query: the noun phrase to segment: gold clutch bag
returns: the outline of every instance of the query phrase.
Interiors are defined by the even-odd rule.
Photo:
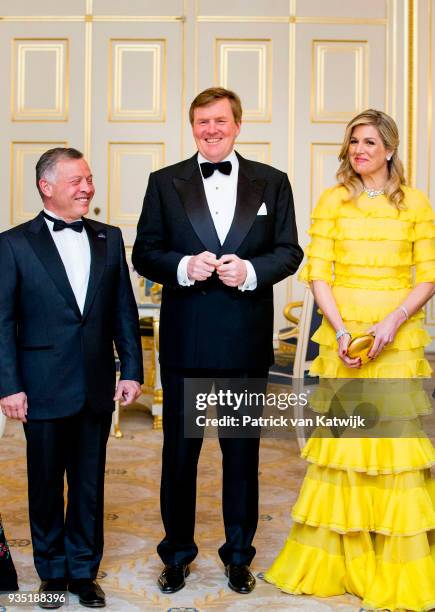
[[[349,344],[347,350],[347,355],[351,358],[360,358],[362,365],[370,361],[368,354],[372,347],[375,339],[373,335],[368,334],[354,337]]]

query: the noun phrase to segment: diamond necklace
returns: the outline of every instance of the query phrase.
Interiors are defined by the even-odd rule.
[[[377,190],[364,187],[364,189],[363,191],[367,194],[369,198],[374,198],[381,195],[384,195],[385,192],[384,189],[381,189]]]

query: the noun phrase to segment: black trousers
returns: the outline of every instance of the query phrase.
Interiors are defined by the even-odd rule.
[[[164,564],[189,563],[196,557],[198,550],[194,540],[197,466],[202,445],[202,438],[189,438],[184,436],[184,382],[186,378],[242,378],[267,379],[267,370],[245,372],[221,370],[177,370],[161,367],[161,375],[163,394],[163,428],[164,438],[162,458],[161,497],[161,512],[166,535],[156,549]],[[241,565],[250,564],[256,552],[252,543],[258,523],[258,482],[259,438],[229,438],[219,437],[223,460],[223,489],[222,493],[223,513],[226,540],[219,550],[220,557],[225,565],[232,563]]]
[[[57,578],[88,578],[95,579],[103,553],[103,526],[104,482],[106,447],[111,425],[111,414],[95,415],[86,408],[71,417],[48,420],[33,420],[24,424],[27,446],[29,513],[35,566],[41,580]],[[68,491],[66,515],[64,511],[64,476],[66,472]]]

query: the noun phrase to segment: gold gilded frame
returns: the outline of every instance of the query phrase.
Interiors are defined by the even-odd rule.
[[[108,122],[115,122],[144,123],[151,122],[166,122],[166,94],[167,72],[167,40],[163,38],[109,38],[109,53],[108,68],[109,72],[108,83]],[[119,52],[128,48],[131,42],[132,47],[137,44],[135,51],[149,51],[156,51],[153,58],[154,62],[153,69],[153,108],[132,110],[122,109],[122,60],[119,56]],[[114,47],[119,43],[126,43],[124,49],[115,49],[115,59],[114,55]]]
[[[270,123],[272,118],[272,56],[273,48],[271,38],[215,38],[215,51],[214,80],[216,85],[220,85],[224,87],[228,87],[228,54],[231,52],[258,52],[259,62],[258,87],[258,93],[259,107],[256,109],[248,109],[244,108],[243,121],[246,123]]]
[[[11,121],[16,122],[36,122],[40,123],[63,122],[68,121],[69,115],[70,54],[70,38],[36,37],[16,37],[11,40],[12,49],[11,54],[11,94],[10,103]],[[55,52],[56,62],[56,80],[55,93],[56,99],[54,108],[25,108],[25,97],[26,55],[31,52],[50,51]]]

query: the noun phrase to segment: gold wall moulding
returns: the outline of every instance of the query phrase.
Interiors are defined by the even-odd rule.
[[[312,63],[311,86],[311,122],[316,123],[346,123],[354,116],[368,107],[368,98],[369,62],[368,57],[369,49],[367,40],[312,40]],[[327,87],[331,85],[334,89],[335,81],[327,76],[328,64],[329,62],[329,75],[334,74],[341,75],[343,71],[338,62],[349,60],[349,55],[353,65],[353,78],[349,77],[347,81],[348,85],[354,83],[353,100],[353,106],[345,110],[331,107],[328,107],[326,100],[328,94]],[[337,100],[336,92],[330,91],[330,99]],[[335,66],[331,63],[335,62]]]
[[[87,160],[91,163],[91,142],[92,120],[92,81],[93,75],[92,71],[93,51],[93,25],[90,21],[85,24],[85,64],[84,87],[84,154]],[[92,9],[92,0],[87,0],[87,9],[90,13]]]
[[[414,0],[408,0],[408,42],[407,46],[408,50],[408,56],[407,60],[408,64],[408,121],[407,119],[408,127],[407,143],[408,141],[407,178],[408,182],[411,186],[415,186],[416,172],[416,156],[413,149],[417,150],[416,144],[417,130],[418,83],[418,2]]]
[[[62,16],[54,15],[25,15],[21,16],[0,16],[0,21],[9,22],[85,22],[85,15],[66,15]]]
[[[135,226],[139,218],[144,188],[147,182],[149,173],[155,171],[164,166],[165,162],[165,144],[161,142],[108,142],[108,189],[107,222],[118,226]],[[125,210],[123,206],[133,203],[130,208],[134,208],[134,212]],[[143,182],[138,182],[138,176],[142,176]],[[138,167],[138,158],[142,158]]]
[[[68,38],[13,38],[12,43],[12,71],[11,94],[11,121],[48,122],[62,122],[68,120],[69,97],[70,46]],[[42,105],[40,100],[31,97],[41,91],[39,87],[42,77],[44,81],[44,87],[42,91],[47,98]]]
[[[287,16],[247,15],[198,15],[196,21],[205,23],[281,23],[348,25],[387,25],[388,20],[384,18],[366,18],[309,16],[309,17],[291,15]],[[0,21],[9,22],[83,22],[87,21],[98,22],[147,22],[151,23],[168,22],[186,22],[186,15],[94,15],[89,13],[80,15],[32,15],[0,16]]]
[[[425,311],[426,317],[426,321],[425,321],[427,325],[435,325],[435,298],[432,298],[430,302],[426,305]]]
[[[183,15],[171,16],[137,15],[93,15],[93,22],[146,22],[150,23],[171,22],[184,22],[187,18]]]
[[[335,182],[335,173],[338,167],[338,155],[341,147],[341,143],[333,142],[312,142],[310,145],[310,211],[312,211],[318,200],[322,192],[327,188],[332,186]],[[334,167],[329,174],[326,170],[326,163],[333,158]]]
[[[164,122],[166,118],[166,83],[167,43],[166,39],[109,39],[109,62],[108,120],[112,122]],[[143,106],[143,95],[145,91],[151,91],[151,102],[147,107]],[[128,73],[128,78],[124,78],[124,71]],[[132,95],[136,93],[136,100],[132,100]],[[143,85],[142,89],[138,85],[141,81]],[[128,89],[129,84],[136,84]],[[129,97],[129,103],[124,100]]]
[[[317,24],[340,25],[380,25],[385,26],[389,21],[385,18],[369,18],[329,16],[303,16],[287,15],[276,16],[258,15],[197,15],[196,20],[201,23],[278,23]]]
[[[294,184],[295,152],[295,133],[296,81],[296,31],[297,27],[294,22],[288,25],[288,114],[288,123],[287,170],[290,181]],[[290,14],[295,14],[296,10],[296,0],[289,0],[289,10]],[[290,301],[291,287],[287,286],[287,301]]]
[[[39,195],[35,186],[35,166],[36,162],[43,153],[49,149],[56,147],[68,147],[67,141],[12,141],[10,147],[10,224],[13,226],[27,221],[33,218],[42,207]],[[38,204],[32,208],[28,206],[30,204]]]
[[[273,23],[282,23],[286,24],[294,20],[294,17],[286,16],[273,16],[241,15],[198,15],[196,18],[198,22],[207,23]]]
[[[223,87],[231,89],[236,88],[244,102],[243,117],[243,122],[270,122],[272,117],[272,40],[268,38],[264,39],[247,38],[233,39],[215,38],[215,83]],[[252,72],[246,69],[247,54],[251,55],[256,63],[256,74],[257,86],[253,96],[251,87],[254,76]],[[237,72],[237,60],[243,60],[243,68],[239,66],[244,72]]]
[[[248,159],[254,160],[262,163],[269,164],[271,163],[271,143],[267,141],[236,141],[235,146],[236,150],[244,157]]]
[[[433,19],[435,15],[435,11],[432,10],[432,5],[433,3],[435,8],[435,0],[433,0],[428,2],[427,22],[428,24],[428,48],[427,71],[427,86],[428,90],[427,101],[427,182],[427,193],[430,199],[431,197],[432,151],[432,147],[434,146],[433,131],[433,102],[434,98],[433,91],[433,28]],[[433,317],[434,323],[435,321],[435,317]]]
[[[88,13],[80,15],[40,15],[6,16],[0,16],[0,21],[9,22],[147,22],[151,23],[160,22],[183,22],[187,18],[183,15],[174,16],[142,15],[93,15]]]

